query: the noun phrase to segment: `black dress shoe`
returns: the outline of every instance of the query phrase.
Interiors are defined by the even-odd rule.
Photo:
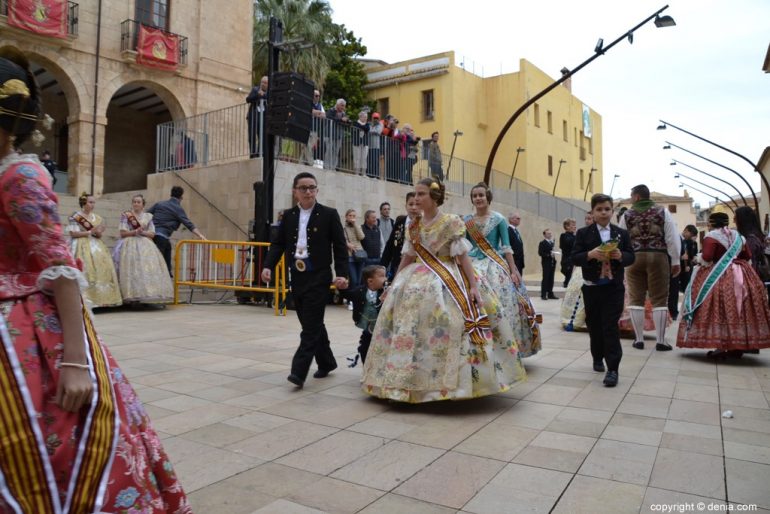
[[[605,367],[602,361],[594,361],[593,366],[593,370],[597,372],[603,372],[605,371]]]
[[[304,382],[299,376],[292,374],[290,374],[287,378],[287,380],[296,386],[298,387],[296,388],[302,389],[304,384]]]
[[[632,343],[633,348],[641,350],[645,349],[644,348],[644,342],[642,341],[634,341],[636,342]]]
[[[664,343],[657,343],[656,346],[656,350],[659,351],[670,351],[672,350],[672,346],[668,344]]]
[[[330,372],[337,368],[336,364],[333,368],[327,370],[323,370],[319,368],[314,374],[313,377],[316,378],[324,378],[329,375]]]
[[[548,294],[548,299],[558,299],[558,297],[554,294],[550,294],[549,296]]]
[[[607,387],[615,387],[618,382],[618,371],[608,371],[602,383]]]
[[[544,296],[543,297],[542,295],[541,300],[547,300],[548,298]]]

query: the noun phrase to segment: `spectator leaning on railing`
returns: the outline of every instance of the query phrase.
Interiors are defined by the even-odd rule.
[[[326,112],[326,119],[333,120],[326,125],[327,132],[324,136],[325,151],[324,160],[324,169],[336,170],[339,162],[339,154],[342,143],[343,133],[343,124],[349,124],[349,120],[346,114],[346,101],[340,98],[336,101],[335,108]]]
[[[367,175],[374,178],[380,178],[380,155],[381,141],[383,130],[383,125],[380,120],[380,114],[375,111],[372,116],[371,126],[369,132],[369,145],[368,160]]]
[[[305,154],[305,160],[308,165],[318,166],[322,160],[321,143],[319,135],[323,130],[325,115],[325,110],[320,99],[321,95],[319,90],[314,90],[313,100],[311,113],[312,117],[311,122],[311,128]]]
[[[260,115],[263,115],[268,101],[268,76],[262,76],[259,86],[254,86],[246,99],[248,105],[247,118],[250,158],[258,157],[261,153],[261,146],[259,143],[259,133]]]
[[[352,137],[353,153],[353,168],[356,175],[364,176],[366,172],[370,125],[368,123],[368,115],[366,111],[361,111],[358,116],[358,120],[353,123]]]

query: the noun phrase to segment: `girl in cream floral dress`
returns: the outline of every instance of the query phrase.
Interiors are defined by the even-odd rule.
[[[162,303],[173,301],[173,286],[164,259],[157,247],[152,241],[155,230],[151,214],[143,211],[145,202],[143,195],[135,195],[132,199],[132,210],[122,214],[120,222],[120,231],[121,239],[115,247],[113,254],[124,302]]]
[[[364,391],[374,396],[398,401],[415,403],[451,399],[469,399],[505,391],[526,377],[510,324],[498,323],[500,303],[495,296],[488,294],[480,295],[468,253],[472,245],[465,239],[465,225],[457,215],[441,213],[438,209],[444,198],[444,187],[433,178],[425,178],[415,186],[416,198],[424,216],[413,220],[404,244],[402,261],[392,286],[387,292],[377,321],[362,380]]]

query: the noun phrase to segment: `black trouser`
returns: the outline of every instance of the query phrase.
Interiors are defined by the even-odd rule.
[[[546,298],[553,296],[553,291],[555,271],[555,265],[550,261],[542,261],[543,273],[541,284],[541,298],[545,299]]]
[[[171,262],[171,244],[170,240],[164,237],[157,235],[152,239],[161,253],[167,265],[168,270],[170,275],[173,276]]]
[[[358,352],[361,358],[361,362],[364,363],[371,343],[372,337],[372,333],[367,330],[363,330],[360,339],[359,338]]]
[[[573,271],[574,267],[571,265],[567,265],[569,266],[562,266],[562,267],[561,271],[564,276],[564,278],[563,287],[567,287],[571,278]]]
[[[622,350],[620,342],[618,323],[623,310],[625,289],[623,285],[610,283],[606,285],[582,286],[582,292],[585,306],[586,322],[589,331],[591,352],[594,362],[606,361],[608,371],[617,371],[622,357]]]
[[[329,371],[337,367],[324,322],[325,307],[328,302],[330,287],[332,278],[330,269],[317,272],[306,271],[301,273],[293,269],[291,284],[295,310],[302,327],[300,338],[300,344],[292,360],[291,373],[305,381],[314,357],[320,371]]]
[[[677,319],[679,311],[678,301],[679,303],[680,283],[680,276],[674,277],[672,276],[670,279],[668,299],[668,309],[670,314],[672,318]]]

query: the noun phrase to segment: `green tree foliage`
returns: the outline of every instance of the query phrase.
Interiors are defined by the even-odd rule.
[[[333,104],[337,98],[345,98],[347,103],[347,109],[349,113],[353,114],[365,106],[373,107],[368,103],[363,87],[366,83],[366,75],[363,64],[355,58],[366,55],[367,49],[362,43],[360,38],[356,38],[353,32],[349,30],[343,25],[338,25],[330,43],[334,51],[324,87],[324,93],[325,103]]]
[[[268,64],[268,52],[269,20],[273,15],[283,23],[283,42],[300,41],[281,52],[279,70],[284,71],[296,71],[302,73],[315,83],[316,87],[324,91],[324,105],[331,108],[337,98],[345,98],[348,104],[348,112],[355,112],[366,104],[366,96],[363,87],[366,81],[363,65],[355,59],[364,56],[367,50],[360,40],[343,25],[334,24],[331,17],[332,9],[327,0],[254,0],[254,11],[252,79],[256,85],[262,76],[267,74]]]

